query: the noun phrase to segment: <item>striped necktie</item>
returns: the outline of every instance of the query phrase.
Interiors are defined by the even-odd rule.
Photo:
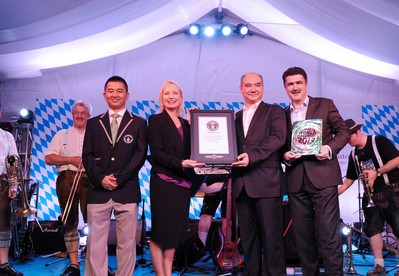
[[[111,115],[112,119],[111,124],[111,131],[112,141],[112,145],[115,145],[117,135],[119,126],[117,119],[120,115],[116,113],[115,113]]]

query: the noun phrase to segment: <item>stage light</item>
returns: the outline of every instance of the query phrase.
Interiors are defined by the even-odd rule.
[[[204,35],[207,37],[213,37],[215,35],[216,31],[214,27],[215,26],[209,25],[205,27],[203,31]]]
[[[350,226],[346,225],[342,227],[342,231],[341,229],[343,235],[346,236],[350,234],[351,233],[351,229]]]
[[[218,37],[228,37],[234,34],[238,34],[242,38],[247,35],[251,34],[247,25],[242,23],[237,25],[233,25],[230,23],[223,23],[220,19],[215,23],[207,23],[203,24],[195,23],[191,24],[186,28],[184,32],[188,35],[194,37],[205,37],[209,38]]]
[[[83,226],[83,232],[82,230],[83,234],[85,234],[87,236],[89,232],[89,229],[87,225],[85,224],[84,228]]]
[[[193,23],[195,24],[191,24],[188,29],[187,33],[192,36],[198,36],[200,32],[201,28],[201,26],[197,23]]]
[[[247,25],[241,23],[239,24],[238,24],[236,29],[238,34],[242,36],[242,37],[246,36],[249,32],[249,29]]]
[[[20,123],[29,123],[33,124],[34,114],[33,116],[33,111],[29,110],[24,108],[20,110],[20,115],[18,121]]]
[[[223,36],[230,36],[233,32],[233,27],[231,25],[227,24],[223,24],[220,29],[221,32]]]

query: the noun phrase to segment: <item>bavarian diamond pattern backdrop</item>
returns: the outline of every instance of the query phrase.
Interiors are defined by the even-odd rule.
[[[44,153],[47,149],[52,138],[58,130],[67,128],[73,125],[71,110],[74,100],[52,99],[41,99],[36,101],[33,135],[31,169],[31,178],[39,183],[38,216],[39,220],[57,220],[60,214],[60,210],[58,200],[55,189],[55,184],[57,173],[54,166],[47,166],[44,161]],[[363,129],[367,134],[382,134],[395,143],[396,147],[399,147],[399,107],[391,105],[362,105]],[[146,162],[139,174],[143,203],[139,205],[139,217],[144,213],[148,227],[151,228],[150,200],[149,196],[150,164]],[[188,108],[195,107],[200,109],[209,110],[231,109],[235,111],[242,109],[244,103],[240,102],[221,103],[221,102],[194,102],[185,102],[185,112]],[[147,119],[152,114],[156,113],[159,107],[156,101],[134,101],[131,108],[133,113]],[[202,198],[197,197],[193,197],[191,201],[190,210],[190,219],[198,219],[202,205]],[[217,210],[216,217],[221,217],[220,209]],[[284,107],[287,104],[279,104]],[[35,201],[35,196],[31,199]],[[33,206],[36,202],[32,202]]]
[[[35,120],[33,133],[31,171],[31,177],[39,183],[38,213],[37,215],[39,220],[57,220],[60,213],[59,202],[56,194],[55,185],[57,174],[55,167],[46,165],[44,161],[44,154],[47,149],[50,142],[55,133],[61,129],[65,129],[73,125],[72,115],[71,110],[74,100],[50,99],[37,99],[35,109]],[[151,222],[149,190],[150,173],[151,165],[146,162],[139,174],[143,203],[139,205],[139,216],[141,217],[144,209],[147,226],[151,229]],[[225,109],[232,109],[236,111],[242,109],[244,103],[238,102],[225,103],[215,102],[185,102],[185,113],[188,108],[195,107],[206,110]],[[133,113],[148,120],[149,116],[157,112],[159,105],[154,101],[134,101],[131,108]],[[198,219],[202,205],[202,198],[197,197],[193,197],[191,201],[190,214],[190,219]],[[221,217],[220,207],[216,213],[216,217]],[[35,198],[32,198],[32,205],[36,205]]]
[[[391,105],[364,105],[362,107],[363,127],[363,131],[368,134],[378,134],[382,135],[386,137],[394,143],[397,148],[399,148],[399,106]]]

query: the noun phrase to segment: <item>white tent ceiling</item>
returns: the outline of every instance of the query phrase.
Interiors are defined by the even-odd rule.
[[[219,12],[240,18],[255,28],[263,34],[303,52],[324,60],[365,73],[396,80],[399,80],[399,2],[395,0],[297,0],[293,1],[269,0],[122,0],[115,1],[101,0],[54,0],[11,1],[0,0],[0,79],[24,78],[42,75],[45,70],[94,60],[132,50],[179,31],[208,14]]]

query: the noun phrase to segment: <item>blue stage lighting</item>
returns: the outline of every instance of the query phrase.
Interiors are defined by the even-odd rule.
[[[25,109],[21,109],[20,112],[20,116],[23,117],[27,117],[29,113],[29,111],[28,110],[24,108]]]
[[[243,37],[249,33],[249,29],[247,25],[241,23],[237,25],[237,33]]]
[[[190,24],[185,30],[185,34],[189,35],[189,36],[201,38],[202,37],[212,38],[217,36],[218,37],[228,37],[236,34],[242,37],[242,38],[247,35],[251,34],[247,25],[242,23],[235,25],[228,23],[217,22],[215,23],[208,23],[204,24],[194,23]]]
[[[230,36],[233,32],[233,27],[231,25],[227,24],[223,24],[220,29],[221,32],[223,36]]]
[[[191,24],[188,29],[187,33],[190,35],[195,36],[199,35],[201,28],[201,26],[199,24],[195,23],[193,24]]]
[[[346,225],[344,226],[343,226],[341,230],[342,234],[346,236],[350,234],[351,230],[350,226]]]
[[[33,111],[24,108],[20,110],[20,115],[18,121],[20,123],[29,123],[33,124],[34,119],[34,115]]]
[[[211,25],[209,25],[205,27],[203,31],[204,35],[207,37],[212,37],[214,36],[216,32],[215,28]]]

